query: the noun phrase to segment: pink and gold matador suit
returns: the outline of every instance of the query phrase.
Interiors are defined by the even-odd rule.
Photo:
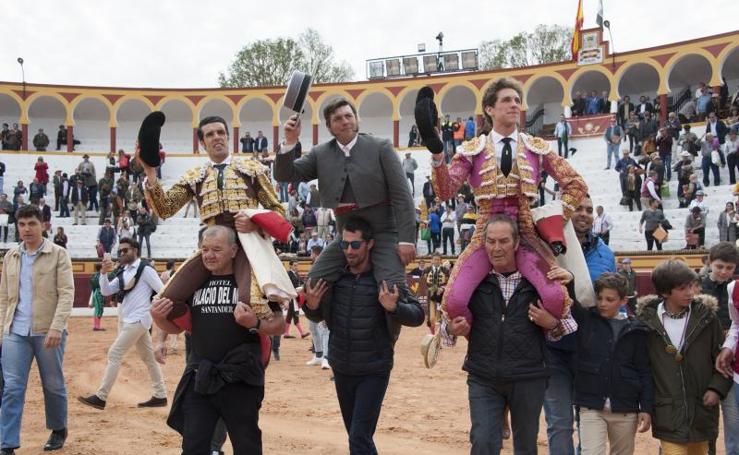
[[[567,161],[553,152],[545,140],[518,132],[517,148],[512,168],[507,177],[499,170],[492,138],[483,134],[462,144],[449,165],[442,163],[433,167],[433,188],[442,201],[453,198],[462,184],[467,180],[473,191],[479,211],[475,232],[469,245],[459,257],[452,270],[443,299],[442,306],[450,320],[461,315],[471,323],[473,318],[467,306],[474,291],[492,269],[484,247],[484,227],[491,214],[505,214],[518,221],[520,242],[516,255],[518,270],[537,290],[545,309],[558,318],[563,316],[571,303],[566,288],[557,282],[547,280],[546,275],[551,267],[557,264],[550,245],[554,242],[564,242],[563,226],[587,192],[587,187],[581,176],[574,171]],[[530,207],[531,203],[538,198],[537,182],[542,169],[558,183],[561,191],[564,217],[548,226],[534,225]]]

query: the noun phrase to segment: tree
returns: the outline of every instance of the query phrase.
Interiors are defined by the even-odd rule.
[[[329,82],[344,82],[350,80],[354,75],[353,71],[350,65],[343,61],[338,64],[334,63],[333,53],[333,47],[323,43],[319,34],[316,30],[309,28],[299,36],[298,42],[304,54],[304,60],[302,70],[313,75],[313,81],[318,83]]]
[[[480,68],[487,70],[501,68],[512,68],[570,60],[570,44],[572,36],[572,30],[568,27],[560,25],[538,25],[533,32],[522,32],[505,41],[499,39],[490,41],[483,41],[480,45]]]
[[[315,82],[342,82],[350,79],[353,75],[351,68],[345,61],[337,65],[334,61],[333,48],[322,42],[321,38],[317,31],[309,28],[299,36],[297,41],[291,38],[283,38],[259,40],[247,45],[240,50],[226,72],[220,72],[219,77],[219,83],[221,87],[246,87],[284,85],[294,70],[299,70],[312,74]]]

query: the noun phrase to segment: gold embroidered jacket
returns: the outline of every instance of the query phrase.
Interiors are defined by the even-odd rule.
[[[243,209],[262,207],[276,212],[285,217],[285,211],[278,199],[269,177],[269,169],[257,161],[232,156],[231,162],[224,170],[223,190],[218,188],[218,171],[210,164],[189,169],[180,180],[168,190],[164,191],[159,182],[146,182],[146,197],[149,204],[160,218],[168,218],[175,214],[192,199],[196,198],[200,211],[201,220],[205,223],[210,219],[224,213],[236,213]]]

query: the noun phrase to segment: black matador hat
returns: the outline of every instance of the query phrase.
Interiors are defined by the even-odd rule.
[[[443,144],[439,136],[438,130],[435,129],[438,122],[438,110],[433,100],[434,96],[434,91],[430,87],[426,86],[419,90],[416,100],[415,112],[414,110],[416,123],[420,136],[428,150],[435,154],[443,152]]]
[[[312,83],[312,76],[297,70],[293,72],[293,73],[287,87],[283,104],[287,108],[299,114],[302,114],[308,91],[310,90]]]
[[[165,122],[165,116],[163,112],[159,111],[154,111],[147,115],[142,123],[138,133],[138,139],[140,150],[140,158],[143,162],[152,167],[158,167],[160,164],[160,137],[161,129]]]

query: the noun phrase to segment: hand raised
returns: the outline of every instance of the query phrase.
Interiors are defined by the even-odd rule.
[[[389,288],[387,282],[383,281],[380,287],[379,298],[380,303],[386,311],[393,313],[397,308],[397,303],[399,296],[399,292],[396,285],[393,284],[391,288]]]

